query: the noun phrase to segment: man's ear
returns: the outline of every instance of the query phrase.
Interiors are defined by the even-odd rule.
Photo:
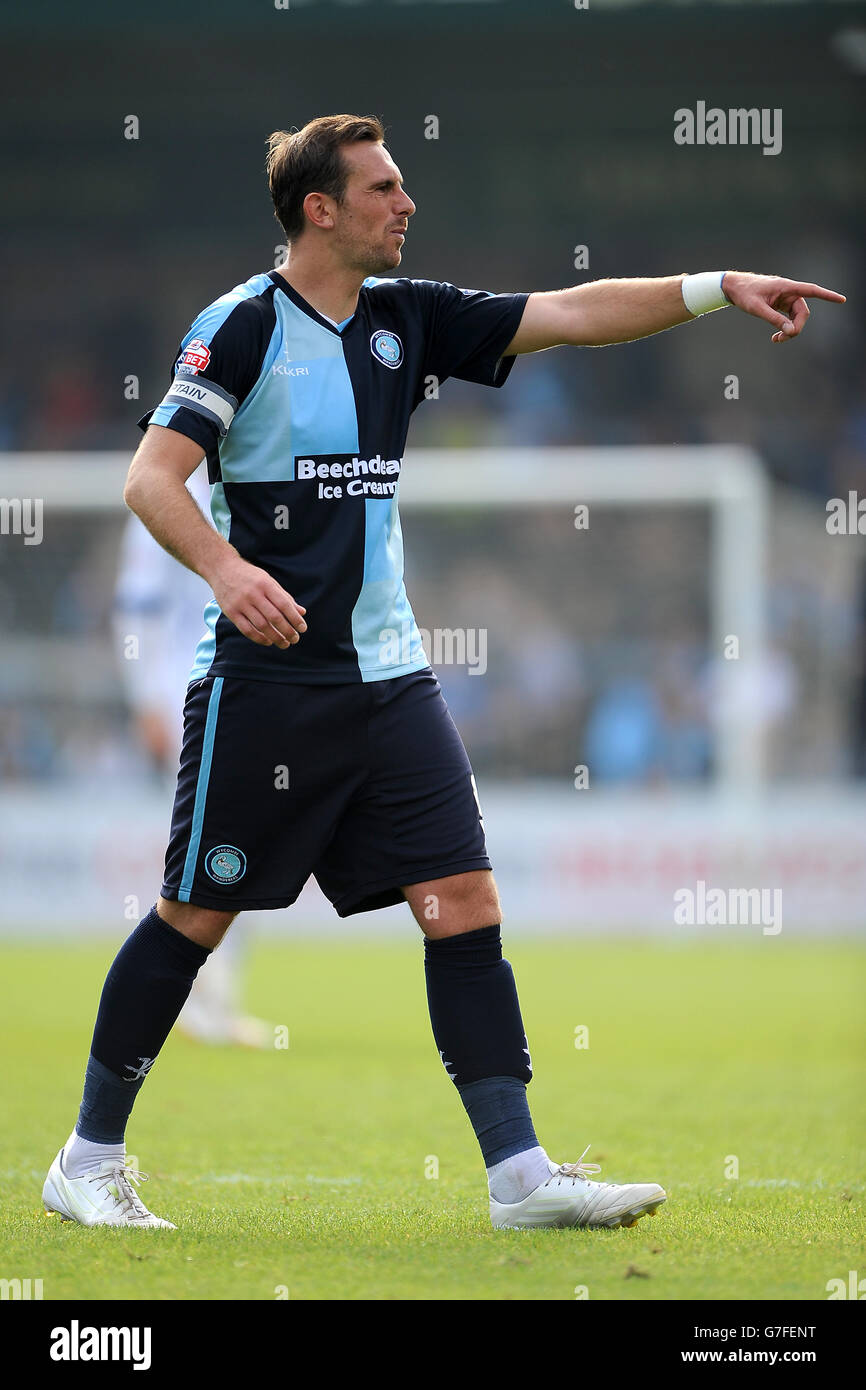
[[[306,195],[303,205],[305,213],[314,225],[323,229],[333,228],[334,218],[330,199],[319,193],[314,192]]]

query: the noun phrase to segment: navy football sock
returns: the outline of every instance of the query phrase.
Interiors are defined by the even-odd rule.
[[[499,924],[455,936],[425,942],[425,968],[429,1009],[435,1041],[449,1076],[455,1083],[480,1144],[487,1168],[538,1144],[529,1111],[525,1088],[533,1075],[511,965],[503,959]]]
[[[485,1165],[489,1169],[505,1160],[539,1146],[529,1110],[525,1083],[509,1076],[497,1076],[471,1083],[458,1090],[480,1145]]]
[[[211,951],[195,943],[160,918],[154,906],[126,940],[111,966],[102,992],[85,1080],[84,1094],[75,1132],[91,1142],[114,1144],[122,1142],[128,1117],[144,1080],[187,999],[198,971]]]

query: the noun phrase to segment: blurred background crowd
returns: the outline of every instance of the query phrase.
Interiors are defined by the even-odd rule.
[[[849,295],[846,309],[818,305],[803,340],[777,349],[763,326],[732,312],[635,344],[600,350],[561,349],[521,359],[501,393],[452,381],[417,411],[409,447],[746,444],[758,452],[772,481],[767,657],[753,693],[770,733],[772,777],[866,777],[866,538],[827,536],[826,501],[866,489],[864,170],[866,31],[855,5],[636,5],[629,11],[594,0],[588,12],[552,4],[293,4],[290,11],[254,12],[219,0],[207,9],[206,35],[160,3],[130,14],[91,3],[83,24],[59,14],[34,43],[26,17],[5,18],[1,205],[6,329],[0,349],[0,451],[134,451],[137,417],[163,395],[180,337],[203,305],[281,257],[262,170],[267,133],[339,109],[378,112],[417,209],[404,251],[403,274],[493,290],[552,289],[590,279],[734,266],[817,280]],[[588,763],[598,781],[650,785],[711,780],[715,766],[710,713],[718,653],[711,650],[707,575],[710,517],[703,509],[599,509],[577,546],[569,508],[486,514],[455,510],[404,516],[409,594],[422,627],[485,629],[487,673],[456,666],[438,672],[479,774],[568,778],[575,763]],[[149,760],[132,738],[112,618],[124,517],[120,511],[55,516],[40,547],[0,545],[0,776],[25,781],[147,772]],[[782,110],[783,149],[680,147],[673,141],[674,110],[697,103]],[[120,494],[124,474],[106,462],[106,485]],[[699,55],[712,47],[710,78]]]

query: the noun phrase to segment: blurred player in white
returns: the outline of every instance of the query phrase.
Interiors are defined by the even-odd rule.
[[[206,582],[163,549],[133,513],[126,524],[121,546],[113,616],[114,633],[127,698],[137,734],[160,778],[164,779],[167,795],[173,795],[183,735],[183,698],[193,654],[204,630],[204,607],[212,596]],[[198,975],[177,1026],[189,1036],[211,1044],[235,1043],[253,1047],[270,1046],[274,1034],[265,1022],[244,1014],[241,1007],[242,948],[240,935],[228,936]],[[186,485],[205,516],[210,519],[210,491],[205,467],[197,468]],[[128,643],[133,635],[137,640],[137,649]]]

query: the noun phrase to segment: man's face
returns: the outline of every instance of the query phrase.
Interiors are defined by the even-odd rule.
[[[335,241],[345,264],[367,275],[376,275],[396,268],[401,263],[401,251],[409,217],[415,212],[415,204],[403,190],[400,171],[383,146],[372,141],[343,146],[342,157],[349,172],[343,202],[336,207]]]

